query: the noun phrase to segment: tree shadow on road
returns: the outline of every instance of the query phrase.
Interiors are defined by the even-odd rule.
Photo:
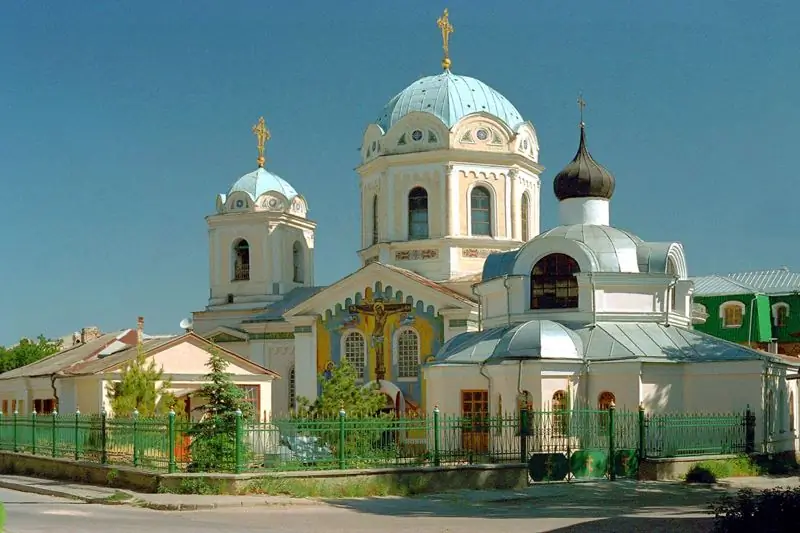
[[[460,491],[410,498],[378,498],[327,500],[328,505],[362,513],[389,516],[439,517],[501,519],[541,518],[634,520],[651,532],[663,521],[665,527],[679,527],[683,532],[691,521],[710,522],[709,504],[728,491],[722,487],[690,485],[672,482],[638,482],[625,480],[613,482],[559,483],[536,485],[525,489],[513,491]],[[563,529],[559,531],[596,531],[589,526],[592,522],[580,529]],[[620,518],[628,515],[640,515],[633,518]],[[695,515],[689,518],[679,517],[687,514]],[[644,515],[656,516],[651,519]]]

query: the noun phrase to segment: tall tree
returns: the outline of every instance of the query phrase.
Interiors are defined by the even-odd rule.
[[[203,407],[204,415],[201,421],[193,425],[189,433],[193,437],[190,447],[192,461],[189,467],[190,471],[210,472],[231,469],[235,462],[237,411],[241,411],[243,420],[251,419],[254,414],[252,404],[247,400],[245,392],[233,382],[231,375],[226,371],[229,363],[220,354],[218,350],[213,348],[209,350],[209,359],[206,365],[210,371],[205,377],[207,381],[197,393],[207,401]]]
[[[125,365],[120,371],[120,380],[114,383],[107,393],[114,415],[121,417],[131,416],[136,409],[141,417],[149,417],[166,414],[175,403],[175,396],[168,390],[171,386],[171,379],[164,379],[164,369],[157,367],[154,359],[149,359],[141,343],[137,347],[137,353],[136,358]]]
[[[33,363],[50,355],[57,353],[61,348],[61,340],[56,341],[49,339],[40,334],[35,341],[30,340],[23,337],[17,345],[9,348],[0,347],[0,373],[5,372]]]

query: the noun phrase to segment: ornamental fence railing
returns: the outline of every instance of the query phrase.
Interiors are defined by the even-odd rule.
[[[529,463],[533,472],[535,462],[551,476],[553,468],[565,469],[565,476],[577,477],[582,468],[594,476],[631,475],[642,458],[662,458],[699,455],[753,453],[756,420],[749,408],[743,413],[702,414],[697,413],[647,414],[642,410],[628,411],[611,407],[607,410],[584,409],[539,411],[525,409],[506,415],[453,416],[440,414],[438,409],[428,416],[401,418],[394,417],[350,418],[343,410],[334,418],[274,418],[267,422],[253,423],[239,416],[213,434],[199,431],[198,423],[179,419],[174,413],[160,418],[124,418],[85,414],[0,415],[0,450],[161,471],[218,471],[229,472],[310,470],[472,464]]]

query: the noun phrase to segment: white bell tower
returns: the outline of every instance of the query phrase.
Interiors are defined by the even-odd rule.
[[[305,199],[286,181],[264,168],[265,162],[264,151],[266,142],[271,137],[262,117],[252,130],[258,141],[258,168],[238,179],[227,194],[217,195],[216,214],[207,217],[209,241],[210,291],[208,308],[232,307],[238,309],[263,306],[280,299],[293,288],[314,285],[314,242],[316,223],[307,218],[308,205]]]

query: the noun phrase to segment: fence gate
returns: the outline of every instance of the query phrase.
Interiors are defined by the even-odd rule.
[[[544,482],[571,481],[625,478],[635,478],[638,472],[639,460],[638,444],[639,440],[639,427],[637,413],[617,412],[613,408],[608,410],[521,411],[521,445],[527,458],[530,479],[535,483]]]

